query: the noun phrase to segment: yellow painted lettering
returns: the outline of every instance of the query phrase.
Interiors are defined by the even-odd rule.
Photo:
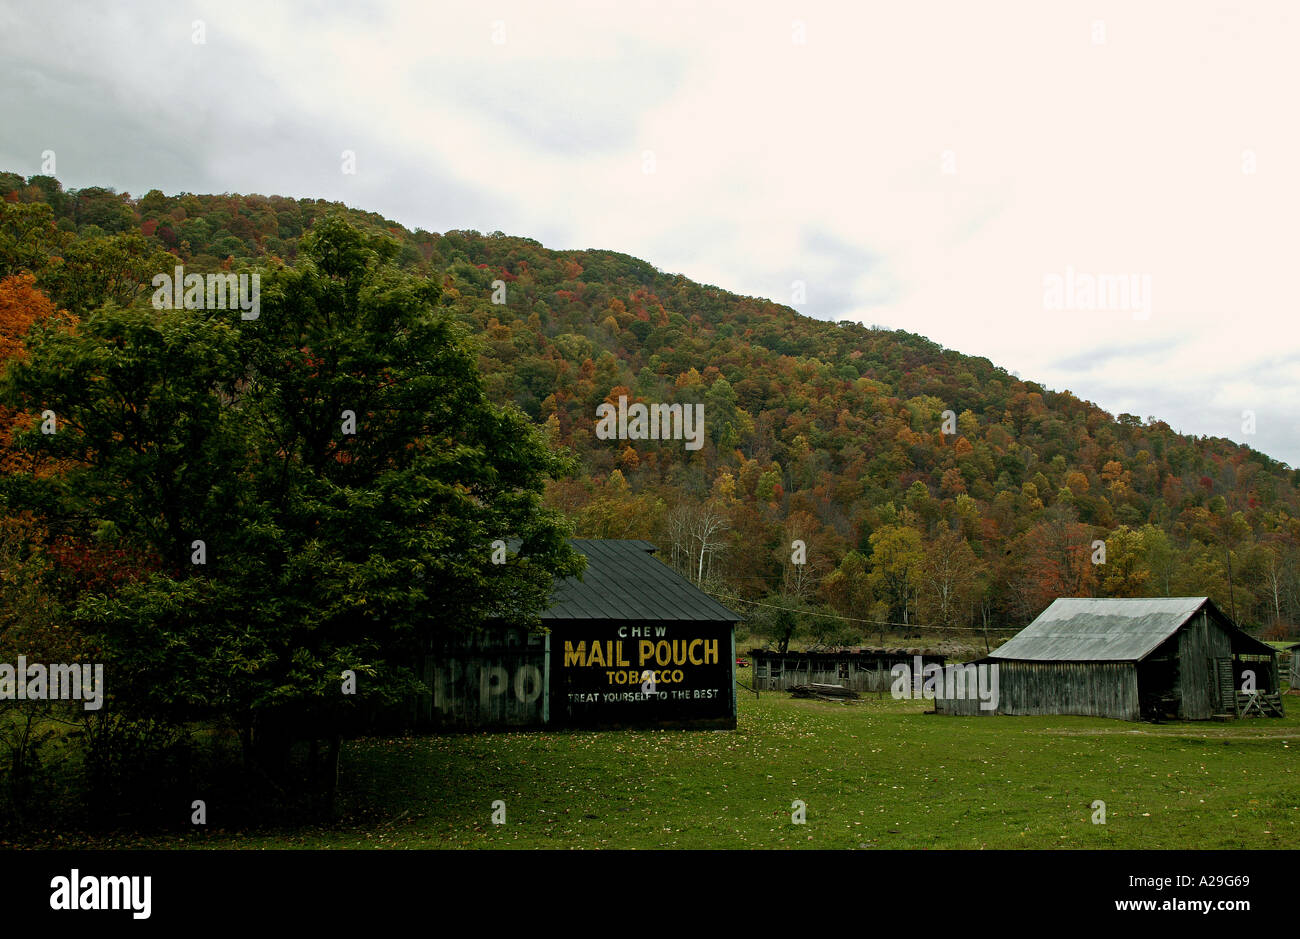
[[[585,664],[585,641],[579,642],[577,648],[573,649],[572,642],[565,640],[565,651],[564,664],[566,667],[573,666],[583,667]]]

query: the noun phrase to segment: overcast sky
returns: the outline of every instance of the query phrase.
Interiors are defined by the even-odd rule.
[[[1106,407],[1166,420],[1181,432],[1231,437],[1300,467],[1300,303],[1297,298],[1300,201],[1300,5],[1288,2],[884,3],[459,3],[123,3],[109,6],[8,0],[0,10],[0,168],[33,175],[49,149],[66,188],[101,185],[131,192],[254,192],[339,200],[418,228],[498,230],[535,238],[551,249],[611,248],[741,294],[769,297],[815,317],[903,328]],[[1099,275],[1120,275],[1137,289],[1103,303],[1085,292]],[[344,173],[344,150],[355,152],[355,173]]]

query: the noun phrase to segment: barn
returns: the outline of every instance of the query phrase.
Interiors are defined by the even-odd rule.
[[[865,649],[811,652],[800,652],[753,649],[748,653],[753,666],[753,687],[755,691],[786,690],[794,686],[816,683],[838,685],[860,692],[890,690],[893,679],[891,669],[900,663],[914,669],[918,657],[923,665],[944,666],[945,657],[929,650],[913,649]]]
[[[1277,655],[1273,648],[1243,632],[1207,597],[1172,598],[1058,598],[1028,626],[978,664],[998,667],[997,713],[1015,715],[1082,715],[1134,720],[1184,719],[1196,720],[1252,714],[1282,715]],[[968,697],[935,697],[936,712],[969,715],[987,713]]]
[[[1285,652],[1289,659],[1289,668],[1286,677],[1289,694],[1300,694],[1300,683],[1297,679],[1300,675],[1300,643],[1294,643]]]
[[[555,583],[549,608],[541,616],[545,634],[502,628],[448,642],[430,651],[423,664],[422,679],[431,692],[416,698],[413,716],[417,725],[442,728],[603,727],[676,727],[712,729],[736,727],[734,626],[741,618],[655,558],[656,547],[647,541],[574,539],[571,545],[588,559],[583,578],[564,578]]]

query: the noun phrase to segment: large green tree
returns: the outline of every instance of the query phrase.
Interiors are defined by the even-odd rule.
[[[54,211],[45,203],[26,204],[0,200],[0,279],[25,271],[41,271],[47,264],[50,256],[58,252],[67,238],[56,229]]]
[[[78,315],[111,302],[125,307],[151,289],[151,281],[158,273],[171,277],[179,260],[139,234],[120,234],[109,236],[75,239],[63,249],[61,257],[54,257],[38,274],[39,283],[59,305]]]
[[[537,626],[554,576],[578,573],[582,565],[559,519],[541,506],[544,482],[570,469],[519,411],[489,403],[463,329],[437,307],[438,288],[394,268],[395,242],[330,218],[305,239],[298,266],[263,272],[260,317],[242,321],[240,312],[109,307],[89,314],[75,331],[51,326],[33,330],[26,359],[8,369],[5,397],[34,416],[53,411],[53,422],[25,433],[23,445],[59,456],[59,473],[10,477],[3,488],[11,509],[33,510],[66,537],[122,546],[145,560],[138,574],[113,589],[81,596],[76,613],[83,627],[102,637],[110,658],[107,685],[112,706],[149,716],[228,719],[238,728],[248,753],[270,770],[281,770],[293,739],[324,740],[336,760],[339,738],[359,715],[400,700],[415,687],[413,665],[432,640],[492,622]],[[503,564],[492,544],[500,538],[518,546]],[[345,693],[344,672],[355,675],[355,694]]]
[[[910,624],[915,620],[916,600],[922,585],[924,555],[920,534],[908,525],[896,524],[884,526],[872,533],[869,539],[872,551],[870,556],[871,570],[868,580],[874,593],[888,603],[890,621]]]

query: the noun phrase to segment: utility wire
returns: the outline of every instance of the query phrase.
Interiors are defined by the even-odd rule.
[[[812,610],[788,607],[710,592],[716,599],[740,602],[762,607],[815,616],[828,616],[848,622],[853,622],[879,626],[892,626],[901,627],[909,630],[970,631],[982,633],[986,632],[1005,631],[1020,632],[1018,627],[949,627],[931,626],[914,623],[902,623],[870,620],[833,613],[822,613]]]

